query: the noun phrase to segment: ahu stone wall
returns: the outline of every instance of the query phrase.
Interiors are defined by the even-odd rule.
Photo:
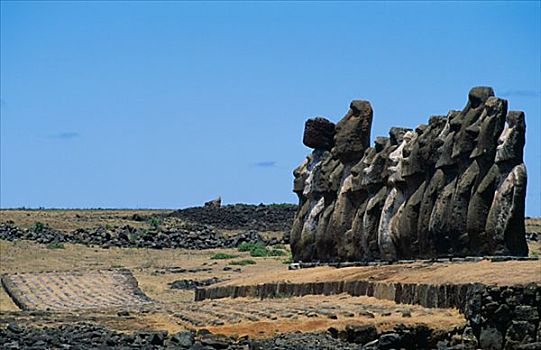
[[[470,90],[466,106],[461,110],[452,110],[445,116],[431,116],[427,124],[421,124],[414,129],[392,127],[387,137],[376,137],[371,147],[370,140],[373,111],[369,101],[357,100],[352,101],[348,112],[336,125],[327,119],[319,117],[306,121],[303,143],[314,150],[301,165],[294,170],[294,191],[299,197],[299,206],[290,233],[290,242],[294,260],[306,262],[312,261],[329,262],[341,261],[386,260],[463,256],[507,255],[524,256],[528,253],[525,237],[524,214],[526,188],[526,171],[523,161],[523,150],[525,142],[525,117],[523,112],[507,110],[507,101],[495,96],[491,87],[475,87]]]

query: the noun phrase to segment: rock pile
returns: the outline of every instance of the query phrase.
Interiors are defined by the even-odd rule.
[[[311,349],[315,350],[324,349],[350,350],[357,349],[376,350],[399,349],[476,349],[464,345],[460,338],[454,340],[456,347],[449,346],[451,337],[457,330],[446,332],[435,332],[425,326],[409,327],[398,325],[392,330],[379,333],[374,326],[346,326],[345,330],[330,329],[324,333],[291,333],[278,335],[267,339],[250,339],[246,337],[239,338],[214,335],[203,329],[197,332],[187,331],[171,334],[166,331],[123,333],[115,332],[99,326],[84,323],[78,324],[62,325],[52,328],[31,328],[12,323],[5,328],[0,328],[0,347],[4,349],[14,349],[33,348],[38,349],[61,348],[91,349],[104,348],[122,349],[129,348],[160,349],[203,349],[210,350],[217,349],[242,350],[251,349],[256,350],[277,349],[284,350]]]
[[[173,289],[180,289],[187,290],[194,289],[201,287],[207,286],[223,281],[223,280],[216,277],[200,280],[185,279],[173,281],[174,282],[169,283],[170,288]]]
[[[408,327],[402,324],[398,324],[392,329],[387,331],[379,332],[374,325],[347,325],[342,331],[331,327],[328,331],[334,337],[350,343],[354,343],[364,345],[358,349],[364,350],[403,349],[477,349],[477,343],[468,334],[464,335],[464,327],[456,327],[447,331],[438,330],[434,330],[425,325],[421,324]]]
[[[526,170],[522,160],[525,141],[525,113],[507,110],[507,101],[496,97],[490,87],[475,87],[469,92],[467,105],[460,111],[451,111],[445,116],[432,116],[427,123],[412,129],[392,127],[388,137],[376,137],[374,146],[370,147],[370,130],[373,114],[369,101],[353,100],[347,115],[332,130],[330,121],[320,118],[310,119],[305,126],[304,144],[315,149],[294,172],[294,192],[299,196],[299,205],[290,233],[294,261],[340,261],[387,260],[462,256],[497,255],[525,256],[528,252],[525,236],[524,215],[526,184]]]
[[[171,217],[176,217],[184,220],[213,226],[220,229],[234,230],[239,229],[265,231],[289,231],[298,206],[289,204],[259,205],[236,204],[223,206],[207,205],[203,207],[197,207],[182,209],[174,212],[169,215]]]
[[[81,349],[124,349],[128,348],[151,349],[240,349],[245,349],[230,338],[215,337],[209,334],[198,336],[193,332],[187,331],[171,334],[166,331],[138,332],[131,334],[115,332],[99,326],[84,323],[78,324],[62,325],[52,328],[27,328],[13,323],[4,328],[0,328],[0,349],[24,349],[28,348],[39,349],[62,349],[66,348]]]
[[[0,223],[0,239],[9,240],[31,240],[41,243],[74,243],[108,248],[108,247],[150,248],[156,249],[171,248],[198,249],[226,248],[235,247],[244,242],[253,243],[276,244],[280,241],[275,239],[267,240],[263,239],[256,231],[247,231],[231,236],[225,236],[216,231],[212,227],[195,223],[184,223],[177,225],[165,225],[149,229],[136,228],[128,225],[122,227],[106,228],[102,226],[92,229],[78,229],[66,234],[53,229],[45,225],[39,229],[22,229],[15,226],[13,222]]]
[[[491,286],[480,290],[470,298],[469,302],[464,311],[472,332],[479,341],[479,347],[483,349],[541,349],[541,329],[540,325],[541,305],[541,287],[534,284],[523,286]]]

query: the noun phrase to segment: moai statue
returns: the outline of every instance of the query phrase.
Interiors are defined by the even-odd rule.
[[[405,181],[402,176],[403,154],[404,149],[408,147],[408,144],[415,141],[417,134],[413,131],[409,131],[404,134],[402,141],[396,149],[389,154],[389,164],[387,168],[389,176],[388,179],[388,193],[383,207],[378,230],[378,244],[380,252],[382,258],[388,260],[398,260],[397,247],[398,238],[396,234],[396,222],[399,215],[398,211],[400,207],[406,200],[405,193]]]
[[[420,124],[414,131],[392,127],[388,138],[378,137],[373,147],[369,147],[372,108],[367,101],[353,101],[346,116],[336,125],[323,118],[310,119],[306,124],[303,143],[314,150],[294,172],[294,192],[299,196],[299,208],[294,220],[290,235],[293,256],[295,260],[329,262],[335,261],[416,258],[432,258],[440,256],[489,255],[500,254],[527,255],[524,227],[524,207],[526,188],[526,170],[522,160],[525,140],[525,125],[523,112],[507,112],[507,101],[495,97],[492,88],[476,87],[470,90],[465,108],[460,111],[450,111],[446,117],[431,117],[427,125]]]
[[[339,188],[333,211],[329,220],[327,231],[332,233],[336,246],[337,260],[346,260],[348,257],[346,245],[347,245],[346,234],[351,228],[354,217],[359,204],[359,200],[352,191],[353,177],[351,170],[355,164],[361,160],[365,151],[369,146],[370,138],[370,134],[373,112],[369,102],[361,100],[356,100],[351,102],[349,111],[336,126],[335,144],[332,150],[333,156],[338,159],[343,166],[343,171],[341,175]]]
[[[468,128],[476,122],[484,110],[484,104],[489,97],[494,95],[492,88],[476,87],[470,90],[466,107],[455,117],[450,122],[450,132],[442,147],[442,153],[436,166],[443,170],[445,176],[444,181],[445,185],[439,194],[433,208],[429,224],[430,237],[433,241],[438,256],[452,256],[457,254],[457,247],[458,237],[453,236],[456,232],[452,230],[452,213],[454,204],[453,199],[460,176],[471,162],[469,156],[475,145],[476,135],[472,135]]]
[[[400,129],[394,129],[399,135],[394,135],[393,139],[386,137],[380,137],[376,138],[375,149],[376,153],[373,160],[368,167],[363,170],[362,179],[362,185],[367,188],[369,194],[364,213],[362,213],[362,221],[359,213],[359,218],[354,221],[353,227],[357,230],[357,225],[361,224],[361,244],[364,260],[372,260],[380,257],[377,235],[381,214],[387,193],[387,168],[388,156],[397,146],[397,138],[401,139],[406,130]]]
[[[498,141],[495,160],[495,171],[490,171],[482,182],[490,181],[493,174],[499,174],[495,177],[496,189],[488,215],[485,230],[486,236],[481,238],[489,242],[490,251],[499,255],[506,255],[527,256],[528,248],[525,237],[524,214],[527,177],[525,166],[523,162],[523,150],[525,143],[525,131],[526,127],[524,113],[517,111],[510,111],[507,116],[507,124]]]
[[[331,158],[330,149],[332,148],[334,140],[334,124],[326,119],[319,117],[306,121],[303,142],[306,146],[315,149],[303,164],[294,171],[294,192],[296,192],[299,198],[299,208],[294,220],[291,231],[291,244],[293,256],[296,261],[309,261],[314,259],[315,255],[315,232],[317,228],[319,217],[322,211],[324,203],[324,193],[329,190],[321,185],[326,183],[321,178],[323,165],[325,161]]]
[[[337,246],[334,240],[333,232],[328,229],[330,218],[334,210],[335,202],[336,204],[337,193],[339,190],[344,167],[337,158],[329,157],[322,165],[321,175],[318,182],[328,190],[324,196],[324,208],[320,217],[316,231],[316,251],[317,257],[316,261],[326,262],[335,261],[337,256]]]
[[[364,259],[364,252],[362,244],[362,221],[368,200],[370,199],[370,193],[369,189],[363,182],[364,169],[370,166],[377,153],[376,147],[370,147],[365,150],[363,158],[355,165],[351,169],[351,191],[350,195],[355,203],[357,203],[350,230],[346,231],[344,238],[344,246],[342,259],[346,261],[359,261]]]
[[[418,230],[418,222],[421,205],[426,187],[434,172],[434,166],[437,160],[435,156],[437,145],[436,139],[443,129],[446,122],[446,118],[441,116],[434,116],[429,119],[429,125],[422,125],[416,128],[416,132],[419,136],[415,142],[410,143],[409,147],[404,150],[404,156],[402,170],[402,176],[406,183],[406,201],[399,210],[400,214],[397,224],[398,250],[398,257],[407,259],[417,257],[419,253]]]
[[[484,105],[484,109],[480,117],[476,122],[466,129],[467,134],[476,137],[475,147],[471,152],[469,157],[470,161],[470,165],[464,171],[457,180],[457,185],[452,199],[451,214],[452,220],[449,221],[449,225],[450,235],[455,238],[454,245],[455,254],[460,256],[475,255],[478,250],[478,232],[470,232],[468,226],[468,213],[472,196],[480,181],[487,172],[494,160],[497,139],[503,129],[505,118],[507,111],[507,101],[492,96],[488,98]],[[479,222],[474,224],[484,228],[484,224],[487,212],[486,211],[483,218],[479,218]]]
[[[468,255],[469,247],[469,240],[466,232],[467,222],[467,215],[468,205],[474,184],[478,174],[478,169],[477,164],[471,156],[477,142],[480,129],[478,125],[490,115],[506,113],[506,103],[494,97],[494,91],[489,87],[477,87],[470,90],[468,104],[461,127],[455,136],[452,156],[456,161],[458,169],[455,188],[449,206],[449,213],[446,224],[446,227],[449,233],[451,249],[449,253],[456,256],[463,256]]]
[[[460,111],[450,111],[447,116],[445,124],[439,135],[435,139],[431,149],[430,159],[433,159],[434,168],[429,170],[427,175],[431,178],[427,181],[427,185],[420,205],[417,229],[417,237],[419,257],[424,258],[430,258],[436,256],[435,243],[430,231],[430,222],[435,203],[441,190],[444,188],[450,167],[447,165],[452,164],[450,160],[450,155],[454,133],[451,129],[451,123],[455,117],[459,115]]]

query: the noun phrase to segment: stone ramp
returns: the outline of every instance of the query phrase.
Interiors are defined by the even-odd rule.
[[[464,323],[464,317],[455,309],[427,308],[416,305],[399,305],[391,301],[362,296],[355,297],[344,294],[339,295],[311,295],[264,299],[250,298],[225,298],[218,301],[212,299],[195,302],[178,303],[172,311],[173,319],[179,324],[187,328],[204,328],[214,333],[230,335],[234,333],[238,336],[249,335],[257,336],[300,331],[305,332],[325,331],[330,327],[343,329],[347,324],[372,324],[382,330],[399,323],[411,326],[430,322],[434,328],[448,329]]]
[[[23,310],[34,310],[65,311],[85,309],[96,309],[143,305],[153,302],[139,289],[137,281],[128,269],[112,269],[111,270],[67,271],[6,274],[2,275],[1,280],[3,286],[16,305]]]

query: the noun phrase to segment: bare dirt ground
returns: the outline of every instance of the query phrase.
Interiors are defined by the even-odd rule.
[[[501,285],[524,284],[532,282],[541,283],[541,261],[516,261],[494,262],[484,260],[479,262],[441,263],[428,263],[418,262],[407,264],[376,266],[337,268],[324,266],[299,270],[285,271],[268,271],[265,275],[247,274],[241,278],[223,282],[215,285],[247,285],[277,282],[287,282],[294,283],[355,280],[368,280],[386,282],[418,283],[441,284],[480,283]]]

